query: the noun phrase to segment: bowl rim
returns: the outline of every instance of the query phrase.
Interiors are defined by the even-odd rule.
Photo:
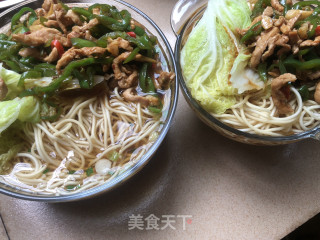
[[[67,202],[89,199],[110,191],[123,184],[136,174],[149,162],[160,146],[168,132],[177,107],[179,88],[178,79],[177,74],[171,87],[170,103],[168,107],[168,113],[158,138],[157,139],[139,161],[119,175],[110,181],[98,186],[74,194],[66,195],[58,195],[60,196],[48,195],[34,194],[17,189],[16,188],[6,184],[0,183],[0,193],[13,197],[24,200],[36,201],[52,203]],[[168,53],[166,57],[169,63],[172,63],[172,70],[177,73],[177,67],[174,58],[173,51],[165,35],[155,22],[142,11],[136,7],[122,0],[111,0],[108,4],[112,4],[112,2],[116,2],[129,8],[134,11],[148,21],[159,35],[164,43],[162,46],[166,48]],[[26,5],[38,1],[36,0],[29,0],[16,5],[8,9],[0,14],[0,19],[5,15],[13,10],[17,10]],[[96,2],[86,0],[86,2],[71,0],[70,3],[94,4]],[[6,186],[5,190],[2,186]]]
[[[246,138],[252,140],[256,140],[260,142],[267,141],[271,143],[284,142],[292,142],[301,140],[309,138],[313,138],[317,139],[317,136],[320,132],[320,124],[317,126],[307,131],[301,133],[285,136],[268,136],[245,132],[232,127],[222,122],[213,116],[202,107],[193,97],[189,89],[185,83],[180,62],[180,56],[182,44],[183,37],[185,32],[192,23],[203,13],[207,6],[205,5],[193,17],[188,19],[184,24],[182,28],[177,37],[174,53],[177,69],[179,84],[182,90],[184,96],[187,101],[190,105],[194,107],[193,110],[199,112],[201,116],[205,119],[208,126],[207,120],[222,129],[232,134]]]

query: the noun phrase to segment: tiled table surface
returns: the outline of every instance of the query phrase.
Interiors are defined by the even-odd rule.
[[[319,144],[314,139],[291,145],[274,147],[257,147],[240,144],[224,138],[200,122],[189,108],[181,95],[171,130],[154,158],[138,175],[122,186],[112,192],[91,200],[62,204],[50,204],[24,201],[0,195],[0,211],[2,219],[0,223],[0,239],[7,239],[7,233],[11,240],[40,239],[208,239],[280,239],[320,211],[320,151]],[[175,37],[170,28],[169,20],[171,10],[176,0],[129,0],[133,4],[149,15],[165,33],[170,43],[174,47]],[[176,221],[173,225],[176,229],[150,230],[128,230],[129,216],[133,214],[147,217],[153,214],[162,220],[168,215],[174,215]],[[176,215],[192,215],[184,231],[182,220]],[[159,222],[160,228],[165,225]],[[144,221],[145,227],[148,221]]]

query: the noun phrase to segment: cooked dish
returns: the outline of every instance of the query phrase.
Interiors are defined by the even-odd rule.
[[[95,4],[87,8],[70,7],[57,0],[45,0],[41,8],[35,10],[25,7],[13,16],[9,31],[0,35],[0,181],[23,190],[42,194],[67,195],[97,186],[109,181],[133,165],[146,153],[158,136],[169,100],[170,84],[175,77],[168,65],[156,38],[138,22],[131,18],[131,14],[126,10],[120,10],[107,4]]]
[[[209,0],[207,8],[203,16],[193,28],[181,51],[181,65],[185,82],[194,98],[207,111],[222,122],[245,132],[268,136],[287,136],[307,131],[319,125],[320,114],[320,86],[318,82],[319,78],[320,34],[319,1],[302,1],[295,3],[291,1],[261,0],[256,1],[234,0]]]

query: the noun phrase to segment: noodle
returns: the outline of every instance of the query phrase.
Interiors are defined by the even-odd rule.
[[[24,129],[29,147],[29,153],[25,150],[17,154],[13,163],[14,167],[9,175],[0,175],[0,181],[29,191],[45,194],[67,195],[97,186],[111,180],[131,166],[143,156],[152,144],[151,134],[160,130],[160,117],[149,112],[138,104],[124,102],[116,87],[109,97],[105,95],[92,97],[80,97],[73,102],[67,101],[61,103],[63,112],[59,120],[53,123],[45,121],[35,124],[27,124]],[[118,151],[121,157],[118,161],[114,161],[108,175],[101,175],[97,174],[87,177],[84,170],[94,166],[97,161],[108,158],[113,151]],[[46,169],[54,170],[43,174]],[[75,187],[68,190],[68,186]],[[75,171],[72,175],[69,171]]]
[[[264,98],[262,96],[264,91],[263,90],[253,93],[239,96],[237,99],[237,104],[223,114],[212,114],[214,117],[227,124],[242,131],[255,134],[273,136],[279,136],[295,134],[310,130],[318,125],[320,120],[320,106],[314,101],[310,100],[303,102],[300,94],[294,87],[290,87],[295,96],[294,99],[290,102],[290,106],[294,109],[294,113],[281,117],[276,115],[277,110],[273,102],[272,97]]]

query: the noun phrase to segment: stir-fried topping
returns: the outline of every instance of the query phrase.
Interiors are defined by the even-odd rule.
[[[279,114],[287,114],[292,112],[291,108],[288,104],[291,95],[289,85],[298,89],[304,100],[309,100],[310,96],[309,91],[314,91],[313,98],[316,102],[320,104],[320,88],[317,82],[320,76],[320,46],[320,1],[301,1],[294,4],[291,0],[258,0],[255,4],[252,10],[252,24],[246,29],[239,29],[238,32],[242,36],[241,42],[246,44],[252,53],[250,61],[250,67],[256,69],[262,79],[266,81],[269,78],[274,78],[271,83],[273,100],[278,110]]]
[[[95,4],[87,8],[69,7],[58,0],[45,0],[41,8],[36,10],[28,8],[22,8],[12,19],[10,32],[0,35],[0,60],[5,68],[21,74],[18,85],[22,89],[15,97],[34,96],[51,109],[49,116],[42,114],[42,119],[57,119],[59,111],[57,100],[66,89],[70,90],[70,85],[77,81],[79,87],[88,91],[95,89],[97,84],[94,80],[94,76],[105,76],[105,82],[100,87],[113,89],[117,87],[122,91],[125,100],[141,104],[148,107],[152,111],[157,107],[156,113],[161,112],[163,97],[163,92],[158,90],[167,90],[175,74],[166,72],[156,67],[162,64],[160,58],[161,50],[157,45],[157,38],[147,33],[144,27],[133,19],[127,10],[120,11],[113,6],[105,4]],[[0,80],[0,100],[6,99],[6,84]],[[41,79],[46,77],[46,81],[34,81],[34,85],[25,82],[29,79]]]

